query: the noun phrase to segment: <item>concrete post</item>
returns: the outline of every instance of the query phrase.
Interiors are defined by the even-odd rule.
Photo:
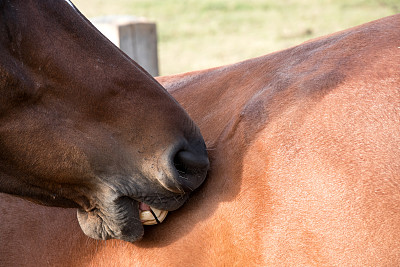
[[[147,20],[144,18],[129,16],[106,16],[104,17],[95,18],[91,20],[94,25],[101,32],[112,42],[140,65],[153,76],[159,76],[158,64],[157,43],[157,37],[156,24]]]

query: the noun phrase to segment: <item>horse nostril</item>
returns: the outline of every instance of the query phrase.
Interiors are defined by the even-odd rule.
[[[195,155],[195,154],[188,151],[179,151],[176,155],[174,161],[175,165],[178,166],[182,167],[184,171],[188,169],[199,169],[203,170],[207,168],[208,168],[209,162],[207,157]]]
[[[181,188],[186,192],[190,192],[199,187],[204,180],[209,166],[209,161],[207,156],[203,155],[195,154],[189,151],[183,150],[178,151],[174,158],[174,165],[178,173],[177,181]]]

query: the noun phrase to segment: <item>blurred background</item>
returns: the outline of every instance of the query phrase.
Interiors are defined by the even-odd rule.
[[[307,40],[348,28],[373,20],[398,13],[400,13],[400,0],[275,0],[124,0],[71,0],[86,17],[90,18],[108,15],[131,15],[145,17],[157,24],[159,71],[160,75],[167,75],[235,63],[247,59],[263,55],[299,44]]]

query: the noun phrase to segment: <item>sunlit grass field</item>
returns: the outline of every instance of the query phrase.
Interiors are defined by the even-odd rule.
[[[233,63],[293,46],[309,39],[338,31],[373,20],[400,12],[400,0],[285,0],[279,1],[271,0],[123,0],[72,0],[82,13],[89,18],[106,15],[132,15],[145,17],[157,23],[160,74],[165,75],[218,66]]]

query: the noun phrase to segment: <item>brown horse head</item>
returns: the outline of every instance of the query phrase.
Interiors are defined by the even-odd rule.
[[[209,165],[204,143],[198,129],[183,109],[154,79],[107,40],[68,1],[0,0],[0,191],[32,200],[40,204],[78,209],[78,218],[84,232],[91,237],[101,239],[116,238],[134,242],[144,234],[139,214],[139,203],[142,202],[157,209],[172,210],[179,208],[186,200],[189,193],[203,182]]]

